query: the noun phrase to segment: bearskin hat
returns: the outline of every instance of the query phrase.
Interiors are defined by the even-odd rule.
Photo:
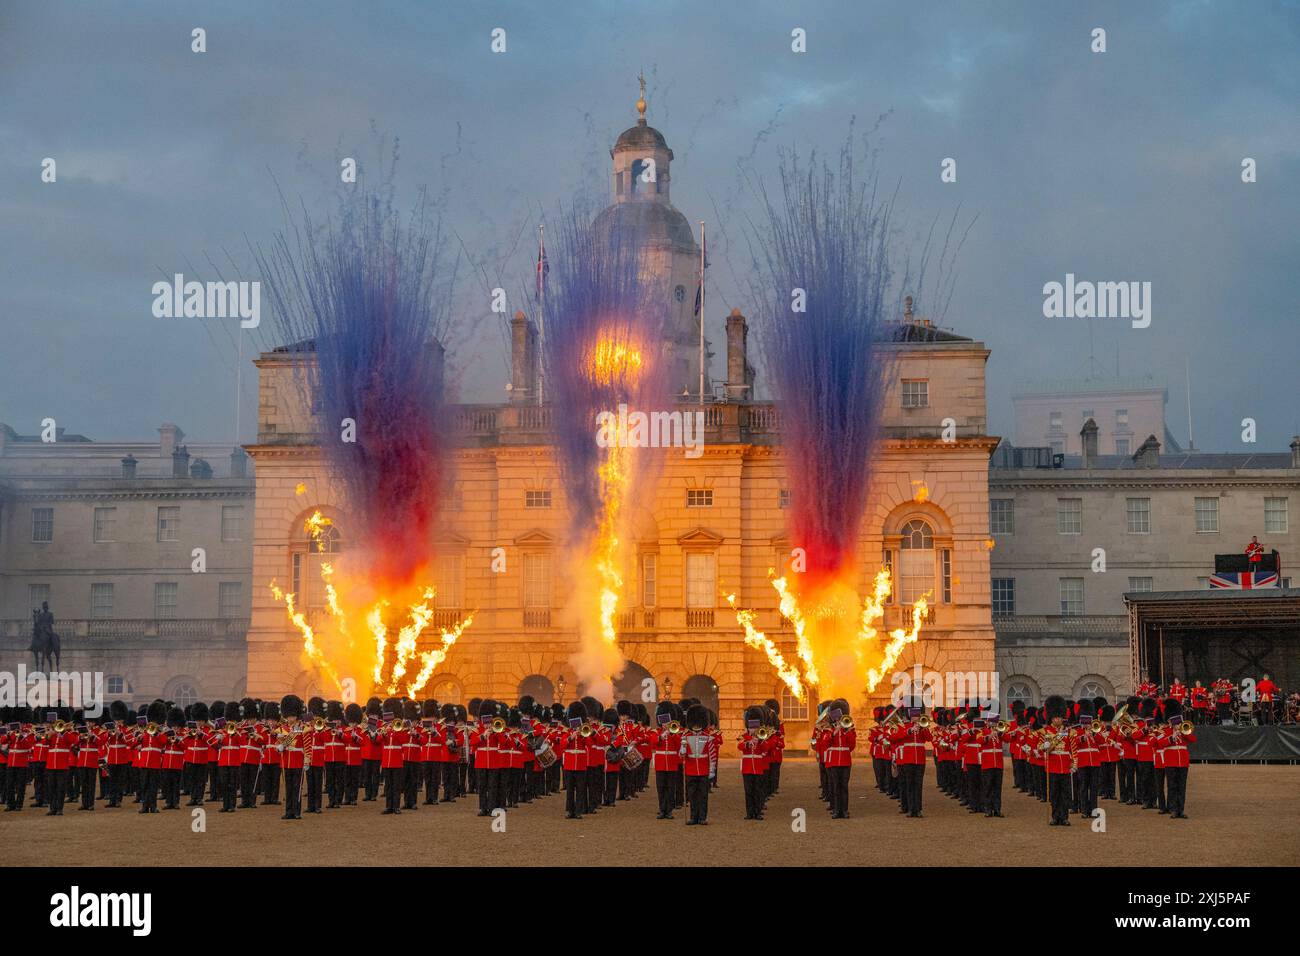
[[[418,702],[410,699],[403,699],[400,714],[409,722],[415,722],[419,720],[421,715],[421,710]]]
[[[251,698],[245,697],[240,702],[242,713],[245,718],[252,718],[260,716],[260,710],[255,701]]]
[[[193,704],[190,709],[190,719],[201,722],[207,722],[210,718],[210,712],[207,704],[201,701]]]
[[[1182,716],[1182,704],[1175,698],[1169,697],[1163,703],[1163,715],[1165,721],[1172,724],[1176,721],[1180,721]]]
[[[477,697],[469,699],[468,706],[468,712],[476,716],[479,716],[481,712],[482,699]]]
[[[355,725],[361,723],[364,715],[362,708],[359,704],[353,702],[346,705],[344,709],[344,715],[346,722],[350,725]]]
[[[565,718],[566,709],[564,705],[558,702],[552,704],[550,708],[550,716],[552,720],[558,721],[562,722]]]
[[[326,703],[324,699],[318,696],[312,696],[307,703],[307,712],[314,717],[324,717],[326,712]]]
[[[635,706],[635,719],[642,725],[648,726],[650,721],[649,713],[644,703],[637,703]]]
[[[764,713],[763,708],[757,705],[752,705],[745,708],[743,716],[746,727],[751,722],[757,722],[761,724],[764,722]]]
[[[1085,699],[1080,701],[1077,707],[1076,715],[1082,722],[1085,718],[1090,721],[1095,715],[1095,711],[1093,703],[1091,699]]]
[[[1141,698],[1134,695],[1126,698],[1125,703],[1127,706],[1130,713],[1136,714],[1137,710],[1138,710]]]
[[[1151,698],[1143,698],[1139,704],[1139,716],[1147,719],[1151,719],[1155,717],[1157,708],[1157,701]]]
[[[572,701],[568,706],[565,717],[568,721],[579,720],[585,721],[587,718],[587,712],[584,704],[580,701]]]
[[[1108,704],[1105,704],[1099,709],[1098,714],[1099,719],[1106,723],[1113,721],[1116,711],[1114,707]]]
[[[1094,697],[1092,701],[1094,708],[1094,713],[1100,713],[1101,709],[1106,706],[1108,702],[1106,697],[1099,695]]]
[[[240,705],[237,702],[231,701],[226,703],[224,715],[227,722],[238,721],[241,715]]]
[[[633,706],[631,702],[625,699],[617,701],[615,709],[619,717],[631,717],[633,714]]]
[[[764,706],[779,716],[780,712],[780,705],[778,700],[774,698],[769,698],[763,702]]]
[[[295,695],[290,694],[283,697],[280,704],[281,713],[287,719],[296,719],[301,717],[303,713],[303,703],[301,699]]]
[[[382,701],[377,697],[372,696],[367,701],[365,707],[365,714],[368,716],[373,716],[377,717],[381,716],[383,709]]]
[[[697,729],[706,727],[709,723],[709,715],[708,710],[699,704],[689,704],[686,710],[686,724],[689,729]]]
[[[1061,695],[1052,695],[1047,697],[1044,704],[1046,720],[1050,721],[1056,718],[1066,718],[1068,707],[1066,700]]]
[[[518,709],[524,713],[531,712],[535,702],[535,697],[531,695],[522,695],[519,699],[517,705]]]
[[[128,719],[129,712],[125,703],[120,700],[113,700],[109,706],[109,711],[110,715],[113,720],[122,721]]]
[[[596,698],[589,696],[585,696],[580,699],[586,710],[588,719],[592,720],[596,720],[600,719],[604,709],[603,705]]]
[[[602,724],[613,727],[618,725],[619,719],[618,711],[614,708],[606,708],[601,712],[600,717]]]
[[[449,703],[441,705],[440,714],[441,719],[447,722],[454,722],[456,718],[456,709],[454,704]]]
[[[518,728],[522,726],[522,721],[523,715],[517,707],[513,707],[508,710],[506,717],[507,726],[511,728]]]
[[[326,716],[329,721],[338,721],[343,719],[343,707],[340,701],[334,700],[327,701],[326,712]]]
[[[1026,709],[1023,701],[1018,698],[1011,703],[1011,711],[1013,715],[1019,715]]]
[[[184,727],[186,722],[184,711],[177,707],[173,707],[167,712],[166,722],[169,727],[176,728]]]
[[[421,716],[425,718],[438,718],[440,709],[438,702],[432,699],[425,699],[420,703],[421,711]]]
[[[212,719],[223,718],[225,714],[226,702],[222,700],[216,700],[211,704],[210,711]]]
[[[476,715],[479,718],[491,719],[496,716],[496,708],[495,701],[488,699],[480,700],[478,709]]]
[[[269,721],[277,721],[281,719],[280,705],[274,701],[265,701],[263,704],[263,717]]]
[[[144,715],[152,722],[159,724],[163,724],[166,720],[167,710],[165,703],[160,700],[155,700],[148,704],[144,711]]]

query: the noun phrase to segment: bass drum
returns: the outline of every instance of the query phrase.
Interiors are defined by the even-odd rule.
[[[542,741],[534,755],[538,766],[544,769],[548,769],[556,763],[558,758],[554,750],[549,741]]]

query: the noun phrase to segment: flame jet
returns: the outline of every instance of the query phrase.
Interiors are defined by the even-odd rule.
[[[625,434],[612,443],[598,440],[598,415],[616,412],[620,404],[647,411],[668,408],[665,361],[666,283],[646,269],[631,231],[593,225],[587,216],[573,208],[563,214],[549,252],[549,277],[544,300],[543,368],[546,394],[552,407],[552,428],[568,506],[567,552],[571,555],[575,619],[582,647],[572,660],[581,685],[592,695],[611,700],[611,683],[624,670],[624,660],[617,646],[617,613],[623,596],[630,500],[651,480],[655,466],[649,449],[628,447]]]

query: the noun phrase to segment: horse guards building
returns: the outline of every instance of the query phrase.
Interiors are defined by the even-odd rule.
[[[1178,449],[1163,426],[1163,387],[1150,381],[1065,383],[1017,396],[1017,447],[987,433],[984,345],[920,318],[909,310],[889,326],[893,365],[871,498],[861,532],[862,592],[883,561],[897,572],[887,626],[900,626],[913,597],[930,594],[931,617],[896,669],[978,682],[966,690],[1038,703],[1045,694],[1129,693],[1135,679],[1124,593],[1204,589],[1216,551],[1238,550],[1253,533],[1279,552],[1296,554],[1299,534],[1289,518],[1289,499],[1300,499],[1300,438],[1281,454],[1207,455]],[[299,637],[267,585],[286,582],[312,616],[323,608],[317,565],[348,543],[347,516],[332,499],[301,370],[315,359],[310,348],[287,346],[259,356],[258,438],[251,445],[187,444],[176,425],[163,425],[157,442],[105,443],[70,434],[24,434],[0,424],[0,670],[31,669],[31,611],[48,600],[62,641],[62,671],[103,672],[107,698],[178,701],[329,691],[301,659]],[[807,726],[807,709],[787,694],[760,652],[747,648],[725,594],[758,611],[757,625],[793,653],[793,634],[779,612],[765,572],[788,555],[779,406],[755,399],[746,318],[737,309],[725,318],[725,376],[706,385],[704,455],[693,460],[670,452],[651,499],[639,503],[617,639],[629,665],[616,687],[630,696],[650,678],[665,697],[695,696],[712,703],[733,730],[743,704],[776,695],[796,736]],[[548,439],[551,407],[537,403],[536,330],[521,314],[512,323],[511,388],[501,405],[455,405],[455,502],[437,533],[437,624],[452,625],[472,609],[476,619],[426,689],[443,702],[478,696],[566,701],[578,694],[570,661],[578,640],[561,615],[572,587],[557,553],[565,520],[564,489]],[[682,411],[698,411],[698,327],[692,309],[699,250],[689,222],[670,202],[672,150],[643,115],[611,149],[614,203],[600,215],[636,226],[650,260],[671,277],[678,318],[673,334]],[[323,544],[309,540],[303,520],[318,507],[336,520]],[[490,573],[491,549],[507,551],[507,573]],[[645,185],[637,170],[651,158],[656,181]],[[1098,547],[1108,552],[1104,573],[1093,570]]]

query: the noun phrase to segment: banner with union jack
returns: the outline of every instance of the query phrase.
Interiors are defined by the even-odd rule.
[[[1211,588],[1232,589],[1248,589],[1275,588],[1279,587],[1279,577],[1277,572],[1217,572],[1210,577],[1209,582]]]

